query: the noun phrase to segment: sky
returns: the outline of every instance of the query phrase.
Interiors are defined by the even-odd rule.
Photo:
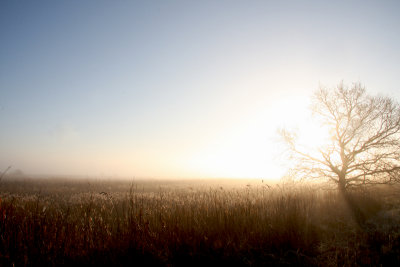
[[[342,81],[349,86],[355,82],[361,82],[370,94],[381,94],[400,100],[398,79],[400,71],[400,1],[116,1],[19,1],[3,0],[0,4],[0,171],[10,165],[26,173],[40,175],[74,175],[94,177],[215,178],[278,178],[285,174],[285,163],[282,159],[277,129],[281,127],[309,127],[309,97],[321,86],[334,87]]]

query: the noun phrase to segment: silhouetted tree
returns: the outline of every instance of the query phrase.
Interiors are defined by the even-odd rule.
[[[286,130],[281,130],[281,134],[289,148],[291,157],[297,160],[297,166],[293,169],[295,174],[303,178],[325,178],[337,184],[340,191],[345,192],[347,188],[357,186],[379,184],[389,184],[399,181],[400,167],[400,108],[398,103],[387,97],[371,96],[366,93],[365,88],[359,83],[355,83],[350,89],[341,84],[330,90],[322,88],[315,92],[312,102],[312,109],[314,117],[318,118],[323,125],[329,129],[329,140],[326,146],[320,148],[314,153],[302,150],[297,141],[295,132],[290,132]]]

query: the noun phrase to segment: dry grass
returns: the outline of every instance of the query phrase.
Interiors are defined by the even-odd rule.
[[[319,266],[396,265],[400,263],[399,199],[395,196],[388,197],[389,189],[376,189],[366,192],[352,192],[346,200],[333,191],[323,191],[308,187],[290,187],[275,186],[269,188],[262,184],[249,186],[229,187],[216,183],[211,187],[200,186],[200,181],[193,184],[174,182],[152,183],[143,181],[135,183],[103,181],[91,182],[60,180],[30,180],[10,181],[4,180],[1,185],[0,224],[0,265],[7,266],[46,265],[79,265],[194,266],[220,265],[241,266],[253,266],[290,265]]]

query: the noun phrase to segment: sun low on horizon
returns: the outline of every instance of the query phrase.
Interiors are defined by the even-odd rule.
[[[310,149],[324,142],[328,133],[312,119],[310,104],[313,92],[322,86],[333,87],[340,83],[362,82],[370,93],[388,95],[399,100],[398,80],[400,53],[400,38],[398,34],[400,5],[392,1],[373,2],[357,1],[341,1],[333,3],[317,1],[256,1],[251,3],[238,1],[144,1],[115,2],[103,1],[37,1],[33,2],[1,1],[0,6],[0,173],[9,166],[26,174],[39,175],[106,177],[200,178],[239,178],[278,179],[285,175],[291,163],[284,160],[284,146],[277,132],[281,128],[298,128],[301,142]]]

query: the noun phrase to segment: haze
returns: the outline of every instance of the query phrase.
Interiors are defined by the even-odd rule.
[[[118,177],[197,178],[278,178],[285,173],[285,164],[280,160],[281,150],[276,135],[276,129],[283,126],[307,128],[304,135],[312,142],[319,134],[309,121],[307,108],[310,95],[321,85],[333,87],[340,82],[362,82],[371,94],[382,94],[399,99],[398,76],[400,72],[400,3],[394,1],[137,1],[0,1],[0,170],[10,165],[31,174],[106,176]]]

